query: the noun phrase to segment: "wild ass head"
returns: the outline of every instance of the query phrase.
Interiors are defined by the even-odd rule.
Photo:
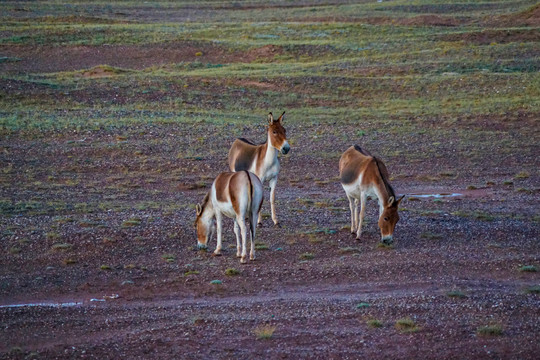
[[[206,249],[209,240],[213,233],[215,229],[215,225],[213,213],[210,208],[212,207],[211,202],[209,199],[210,195],[211,194],[207,193],[203,200],[202,204],[196,204],[196,215],[195,226],[197,231],[198,249]]]
[[[384,204],[383,210],[379,218],[378,223],[381,233],[381,241],[385,244],[390,245],[393,241],[393,233],[396,225],[399,220],[398,207],[400,203],[404,197],[404,194],[400,199],[396,200],[394,196],[391,196],[388,200],[386,204]]]
[[[284,119],[285,112],[275,121],[271,111],[268,116],[269,125],[268,126],[268,134],[271,146],[282,152],[283,154],[287,154],[290,150],[290,146],[287,140],[286,135],[286,131],[282,124]]]

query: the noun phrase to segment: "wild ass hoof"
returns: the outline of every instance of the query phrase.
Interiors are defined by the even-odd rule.
[[[213,252],[213,256],[220,256],[222,255],[220,250],[218,250],[220,251],[216,250]]]
[[[262,228],[263,227],[263,223],[262,222],[258,222],[257,225],[257,227]]]
[[[247,255],[246,257],[245,255],[241,257],[240,262],[242,264],[247,264]]]
[[[241,253],[239,252],[237,252],[236,257],[239,258],[241,257]]]
[[[254,254],[250,254],[250,260],[253,261],[256,259],[255,255]]]
[[[197,246],[197,249],[200,250],[206,251],[207,250],[207,246],[204,244],[200,244],[200,242]]]
[[[281,223],[277,222],[275,224],[274,222],[274,227],[281,228],[281,226],[282,228]]]

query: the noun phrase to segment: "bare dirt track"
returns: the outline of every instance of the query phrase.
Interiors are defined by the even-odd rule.
[[[525,48],[538,39],[538,28],[438,31],[467,24],[508,23],[534,27],[538,6],[524,12],[491,17],[453,16],[450,11],[465,11],[474,4],[396,7],[399,12],[420,14],[401,18],[382,8],[377,17],[324,16],[327,6],[350,4],[337,1],[318,1],[308,17],[295,12],[315,5],[303,2],[297,6],[276,1],[257,5],[262,10],[290,11],[295,25],[283,33],[298,37],[304,31],[309,41],[292,46],[279,44],[229,48],[224,43],[185,40],[127,45],[0,44],[0,102],[28,104],[26,108],[1,109],[0,166],[0,359],[244,359],[257,358],[280,359],[537,359],[540,352],[540,277],[538,137],[538,108],[529,92],[529,78],[503,73],[491,76],[487,61],[478,68],[446,68],[431,72],[438,62],[420,66],[410,59],[424,51],[376,55],[385,67],[367,58],[317,69],[318,57],[363,55],[366,48],[344,49],[311,40],[331,36],[314,28],[292,29],[301,22],[346,22],[338,39],[359,22],[372,26],[410,26],[405,32],[432,26],[438,30],[419,37],[452,45],[444,56],[462,56],[461,47],[470,44],[480,59],[480,48],[503,44],[534,57],[538,48]],[[272,227],[267,191],[263,205],[264,227],[257,229],[257,259],[243,266],[236,257],[232,222],[225,218],[223,257],[212,256],[216,239],[211,240],[208,253],[196,250],[195,205],[202,200],[217,173],[227,171],[226,154],[235,137],[244,137],[258,143],[264,141],[266,111],[283,112],[292,152],[282,157],[277,192],[277,212],[282,227]],[[338,178],[338,156],[355,142],[385,161],[396,193],[405,194],[393,247],[379,245],[378,204],[369,200],[362,239],[358,241],[351,235],[348,203]],[[150,11],[129,4],[103,18],[59,16],[57,22],[106,24],[217,19],[223,11],[254,10],[251,3],[206,4]],[[224,64],[253,65],[254,72],[281,60],[294,76],[241,75],[190,73],[191,68],[217,69]],[[499,108],[473,112],[496,90],[514,95],[516,86],[530,98],[518,111]],[[348,110],[386,104],[385,98],[397,98],[403,108],[418,100],[422,111],[396,108],[384,119],[366,110],[365,117],[347,118]],[[9,21],[37,15],[22,5],[11,10]],[[505,70],[522,71],[538,82],[533,61]],[[467,90],[476,95],[478,86],[486,92],[469,103]],[[430,112],[433,99],[443,98],[437,113]],[[264,112],[245,115],[253,107]],[[495,4],[478,4],[487,11]],[[252,31],[273,18],[265,18]]]

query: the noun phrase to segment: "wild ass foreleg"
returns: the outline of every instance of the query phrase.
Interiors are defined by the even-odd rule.
[[[273,177],[269,182],[269,183],[271,190],[270,195],[271,211],[272,219],[275,225],[279,226],[275,208],[275,190],[277,183],[277,177]]]
[[[365,214],[366,201],[367,197],[365,194],[366,193],[361,193],[360,202],[360,210],[358,226],[356,239],[360,239],[362,228],[363,221]]]
[[[216,219],[217,240],[216,248],[213,254],[217,256],[221,255],[222,245],[222,214],[218,211],[217,210],[215,215]]]
[[[237,246],[237,250],[236,257],[241,257],[241,250],[240,233],[240,229],[238,224],[236,220],[234,222],[234,232],[236,236]]]

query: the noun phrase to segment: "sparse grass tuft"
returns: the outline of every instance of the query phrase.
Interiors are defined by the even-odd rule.
[[[299,258],[302,260],[310,260],[314,259],[314,254],[312,253],[304,253],[299,256]]]
[[[370,307],[371,306],[370,304],[365,302],[360,302],[362,303],[357,304],[356,308],[359,309],[366,309]]]
[[[530,174],[528,172],[524,171],[523,171],[519,173],[514,176],[515,179],[525,179],[530,177]]]
[[[271,339],[273,336],[276,329],[276,326],[267,325],[263,325],[258,327],[254,330],[255,335],[258,340],[264,340]]]
[[[403,333],[410,333],[418,331],[418,328],[414,321],[409,317],[405,318],[403,318],[396,321],[395,326],[395,328]]]
[[[214,280],[210,281],[210,284],[215,285],[221,285],[222,283],[222,281],[220,280]]]
[[[240,274],[240,271],[234,268],[229,268],[225,270],[225,275],[230,276],[236,276]]]
[[[443,238],[442,234],[440,234],[429,232],[424,232],[419,236],[422,238],[430,240],[439,240]]]
[[[72,248],[72,244],[64,243],[55,243],[57,244],[53,244],[51,248],[56,251],[66,251],[71,249]]]
[[[453,290],[446,293],[447,296],[453,298],[466,298],[467,296],[462,292],[458,290]]]
[[[375,319],[371,319],[367,321],[367,325],[372,328],[381,328],[383,325],[381,321]]]
[[[489,325],[487,326],[483,326],[478,328],[476,332],[478,336],[487,336],[485,337],[494,336],[499,336],[503,334],[502,326],[498,325]]]
[[[269,246],[266,243],[262,242],[255,242],[255,250],[269,250]]]
[[[140,225],[142,221],[142,219],[138,218],[131,218],[133,219],[126,220],[122,223],[122,227],[126,228],[127,227],[132,227]]]
[[[72,265],[77,263],[78,261],[72,258],[67,258],[63,260],[64,265]]]
[[[184,276],[196,275],[199,274],[199,271],[193,270],[188,270],[190,271],[186,271],[184,274]]]
[[[537,272],[537,268],[533,265],[523,265],[519,270],[519,271],[524,272]]]
[[[346,254],[359,253],[360,251],[360,249],[359,248],[351,247],[346,247],[342,248],[339,248],[338,251],[341,254]]]
[[[108,265],[102,265],[101,264],[100,269],[105,271],[106,270],[112,270],[112,267]]]
[[[540,294],[540,285],[534,285],[536,286],[531,286],[525,289],[525,292],[529,294]]]
[[[380,242],[377,245],[377,249],[382,250],[393,250],[395,246],[387,244]]]
[[[162,257],[166,262],[171,263],[175,261],[176,260],[176,256],[173,254],[163,254]]]
[[[19,248],[14,246],[9,249],[9,253],[13,255],[15,255],[21,253],[22,250]]]

